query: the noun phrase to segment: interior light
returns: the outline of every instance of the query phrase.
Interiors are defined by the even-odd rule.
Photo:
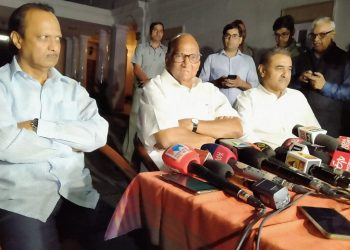
[[[9,41],[9,36],[5,35],[0,35],[0,41]]]

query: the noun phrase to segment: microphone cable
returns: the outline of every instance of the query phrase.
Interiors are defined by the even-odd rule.
[[[259,226],[258,232],[255,238],[256,246],[256,250],[259,250],[260,248],[260,243],[263,226],[267,220],[275,215],[276,215],[290,207],[295,204],[302,198],[306,196],[314,193],[314,190],[312,190],[308,192],[303,194],[295,199],[287,205],[286,206],[276,210],[265,216],[263,220],[261,222]]]
[[[264,216],[266,211],[266,207],[262,207],[255,213],[253,217],[249,222],[244,229],[242,233],[242,235],[236,248],[234,249],[236,250],[240,250],[247,237],[251,230],[254,225]]]

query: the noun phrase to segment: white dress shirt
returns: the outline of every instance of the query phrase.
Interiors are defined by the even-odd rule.
[[[15,57],[11,63],[0,68],[0,208],[45,222],[53,210],[61,196],[78,205],[90,208],[94,208],[99,198],[99,194],[92,186],[90,173],[84,164],[84,153],[97,149],[105,144],[108,130],[108,123],[99,115],[95,100],[90,98],[86,90],[76,81],[62,75],[54,67],[50,70],[48,78],[43,85],[21,70]],[[39,118],[37,133],[27,129],[18,129],[17,123],[34,119]]]
[[[300,91],[287,88],[282,96],[278,97],[274,94],[270,92],[261,85],[256,88],[250,89],[241,93],[237,98],[237,101],[235,106],[242,119],[244,131],[244,135],[242,139],[249,142],[264,142],[274,149],[282,144],[286,139],[295,137],[292,133],[293,127],[298,124],[305,126],[313,126],[320,127],[320,126],[312,110],[305,97]]]
[[[233,109],[225,96],[213,84],[206,82],[202,82],[200,78],[194,77],[192,89],[182,85],[165,69],[164,72],[151,80],[143,89],[143,94],[140,101],[140,109],[138,127],[138,135],[146,147],[151,157],[161,169],[163,165],[161,158],[163,150],[154,149],[155,142],[154,134],[162,130],[179,126],[178,121],[182,119],[195,118],[202,120],[213,120],[217,117],[222,116],[238,116],[238,113]]]

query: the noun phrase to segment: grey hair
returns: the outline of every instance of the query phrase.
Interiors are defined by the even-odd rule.
[[[320,17],[316,19],[312,22],[312,28],[315,28],[315,26],[321,23],[326,23],[330,24],[332,30],[335,30],[335,24],[333,20],[329,17]]]
[[[170,39],[168,43],[168,47],[166,55],[166,57],[168,57],[172,55],[174,49],[174,45],[177,39],[181,37],[181,36],[188,35],[192,35],[188,33],[180,33],[176,35]]]

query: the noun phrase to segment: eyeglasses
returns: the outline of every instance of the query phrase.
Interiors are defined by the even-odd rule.
[[[230,34],[226,33],[224,36],[224,39],[228,39],[232,38],[236,39],[240,37],[240,35],[238,34]]]
[[[274,36],[277,38],[287,38],[291,35],[290,34],[289,32],[285,32],[281,33],[274,33]]]
[[[175,53],[173,56],[173,61],[179,63],[181,63],[185,61],[186,57],[188,57],[189,61],[194,64],[194,63],[198,63],[200,61],[201,55],[202,54],[192,54],[186,55],[182,53]]]
[[[328,34],[334,31],[335,30],[331,30],[327,32],[322,32],[317,34],[313,33],[309,33],[308,36],[310,40],[314,40],[315,39],[319,36],[320,39],[324,39]]]

